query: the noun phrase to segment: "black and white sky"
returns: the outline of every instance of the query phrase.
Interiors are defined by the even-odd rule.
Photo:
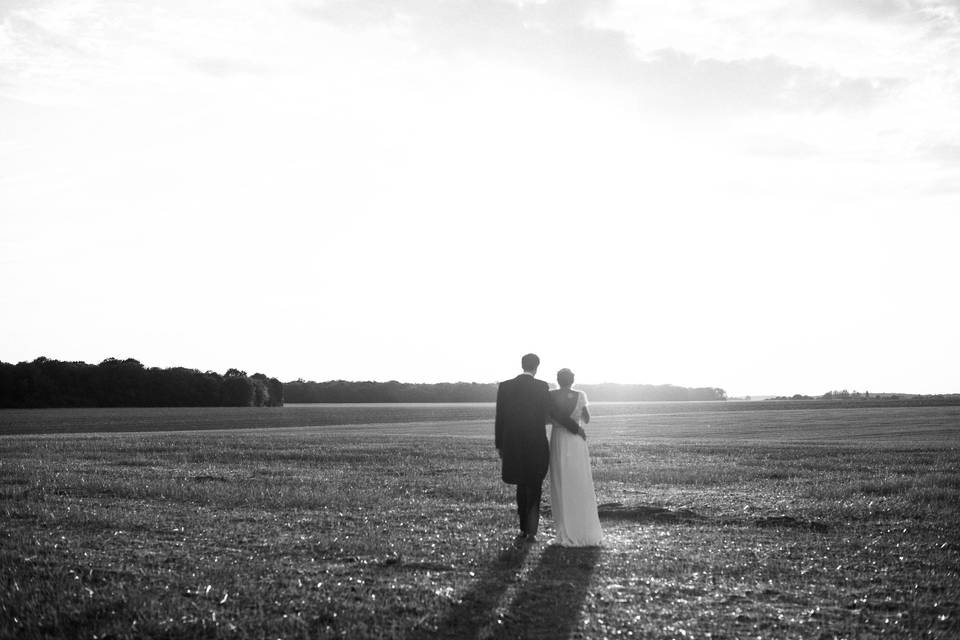
[[[559,367],[571,366],[582,380],[722,386],[733,395],[819,393],[832,389],[921,392],[960,392],[954,364],[960,360],[960,251],[960,4],[957,0],[519,1],[495,0],[253,0],[134,2],[115,0],[0,0],[0,360],[138,358],[147,365],[259,371],[285,379],[497,380],[516,373],[520,354],[539,351],[546,379]]]

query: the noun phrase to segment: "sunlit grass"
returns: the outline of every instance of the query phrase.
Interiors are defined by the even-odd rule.
[[[536,547],[527,555],[504,551],[515,530],[512,489],[499,483],[499,464],[489,438],[462,436],[464,423],[453,423],[443,436],[440,423],[360,430],[322,429],[0,438],[0,637],[341,637],[442,637],[468,630],[475,637],[554,635],[673,637],[788,637],[851,636],[953,637],[960,613],[960,511],[960,450],[950,441],[851,442],[817,441],[745,438],[728,442],[714,438],[633,440],[597,419],[590,441],[598,497],[602,508],[606,545],[594,555]],[[870,425],[848,418],[851,431],[868,431]]]

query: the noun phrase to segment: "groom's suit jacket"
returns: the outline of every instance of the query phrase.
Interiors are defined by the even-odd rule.
[[[549,447],[545,426],[553,411],[553,405],[547,383],[526,374],[522,374],[513,379],[502,382],[498,386],[495,423],[495,444],[502,457],[502,480],[511,484],[541,484],[546,474],[549,462]],[[567,416],[553,415],[552,417],[568,428],[576,429],[578,425]]]

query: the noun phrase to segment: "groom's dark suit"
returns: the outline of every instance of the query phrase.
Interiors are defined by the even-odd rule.
[[[535,537],[538,527],[542,484],[549,465],[549,448],[545,426],[553,411],[548,385],[529,374],[524,373],[511,380],[501,382],[498,386],[495,423],[495,444],[502,457],[502,478],[505,483],[517,485],[517,507],[521,533]],[[578,426],[569,416],[553,415],[563,426],[576,430]]]

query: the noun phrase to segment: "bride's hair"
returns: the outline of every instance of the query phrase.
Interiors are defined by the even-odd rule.
[[[575,377],[573,372],[568,368],[562,368],[557,373],[557,380],[558,384],[562,387],[568,387],[572,386]]]

